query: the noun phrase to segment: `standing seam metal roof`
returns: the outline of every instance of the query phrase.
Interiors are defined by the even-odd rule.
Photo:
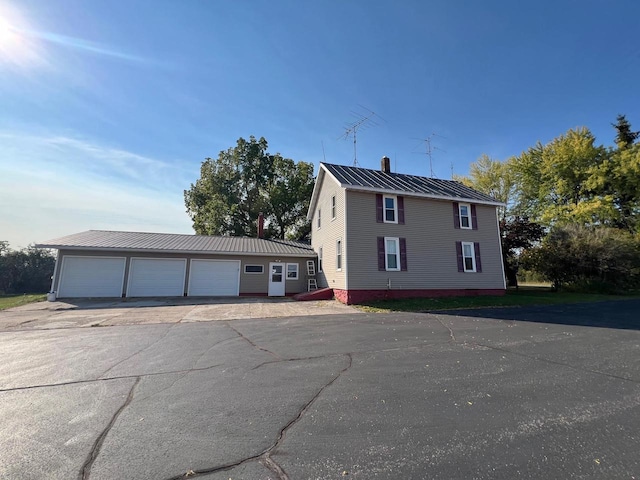
[[[156,233],[91,230],[47,241],[36,245],[41,248],[74,249],[125,250],[167,252],[241,254],[290,255],[315,256],[311,246],[302,242],[272,239],[263,239],[247,237],[230,237]]]
[[[457,181],[447,180],[411,175],[395,173],[388,173],[378,170],[332,164],[322,163],[329,173],[346,188],[350,187],[358,187],[375,190],[386,190],[437,196],[443,197],[468,199],[495,204],[502,203],[490,196],[468,187]]]

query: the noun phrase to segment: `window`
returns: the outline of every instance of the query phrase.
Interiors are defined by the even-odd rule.
[[[244,269],[244,273],[247,274],[262,274],[264,271],[264,266],[262,265],[253,265],[245,264]]]
[[[331,197],[331,215],[332,219],[335,219],[336,217],[336,199],[335,195]]]
[[[400,259],[399,238],[393,238],[385,237],[385,269],[388,271],[400,271]]]
[[[298,274],[299,264],[297,263],[287,263],[286,266],[286,279],[289,280],[296,280],[299,278]]]
[[[459,208],[460,228],[467,229],[472,229],[471,216],[471,208],[469,204],[460,203]]]
[[[380,271],[408,271],[407,252],[407,243],[406,238],[386,237],[377,237],[378,269]]]
[[[462,242],[462,248],[463,260],[464,272],[476,272],[476,262],[474,248],[474,242]]]
[[[321,227],[321,209],[318,209],[317,216],[317,228],[320,229]]]
[[[321,246],[318,251],[318,271],[319,273],[323,272],[323,247]]]
[[[341,270],[342,264],[342,244],[341,240],[337,240],[336,245],[336,270]]]
[[[397,208],[396,197],[392,196],[384,196],[383,201],[384,199],[384,223],[397,223]]]

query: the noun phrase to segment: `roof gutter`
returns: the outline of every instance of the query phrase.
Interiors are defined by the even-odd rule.
[[[81,251],[118,252],[145,253],[162,253],[181,254],[204,255],[244,256],[257,256],[298,257],[315,257],[318,255],[313,250],[309,249],[309,253],[289,253],[267,252],[226,252],[214,251],[192,250],[174,250],[160,249],[128,248],[101,247],[81,246],[55,245],[45,244],[36,244],[35,247],[40,248],[48,248],[60,250]]]

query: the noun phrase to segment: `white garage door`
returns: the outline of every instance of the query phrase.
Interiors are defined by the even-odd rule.
[[[192,260],[190,268],[188,295],[192,296],[239,296],[239,288],[240,261],[210,260]]]
[[[184,285],[186,266],[186,259],[131,258],[129,277],[127,292],[127,297],[170,296],[183,296]]]
[[[62,261],[59,285],[57,293],[58,297],[121,297],[123,285],[125,268],[125,258],[117,257],[96,257],[74,256],[64,256]]]

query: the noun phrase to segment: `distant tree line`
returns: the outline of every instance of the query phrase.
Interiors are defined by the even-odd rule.
[[[616,292],[637,288],[640,284],[640,142],[640,132],[633,131],[625,115],[619,115],[612,125],[616,131],[614,147],[597,146],[595,137],[586,127],[571,129],[546,144],[539,142],[519,155],[502,161],[492,159],[485,155],[471,166],[469,177],[457,177],[463,183],[493,196],[507,205],[500,212],[500,217],[505,273],[510,285],[517,286],[517,273],[521,267],[535,272],[557,288],[566,287],[583,290],[611,291]]]
[[[50,290],[51,278],[53,274],[55,265],[55,257],[50,250],[37,248],[30,246],[21,250],[11,250],[7,241],[0,241],[0,294],[44,293]]]

